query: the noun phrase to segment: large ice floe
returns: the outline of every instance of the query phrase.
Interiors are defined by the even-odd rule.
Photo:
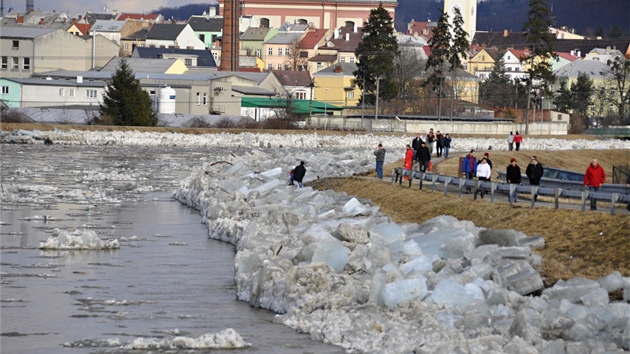
[[[86,229],[61,230],[56,227],[53,231],[51,236],[45,241],[40,241],[39,249],[46,250],[103,250],[118,249],[121,248],[117,239],[109,240],[102,240],[94,231]]]
[[[288,186],[272,160],[265,160],[253,150],[251,158],[232,159],[231,164],[202,165],[181,183],[174,195],[180,201],[200,210],[209,229],[209,237],[233,243],[237,249],[235,260],[237,297],[253,305],[276,312],[283,323],[316,339],[340,346],[352,352],[385,353],[563,353],[621,352],[628,349],[630,305],[626,302],[609,302],[609,292],[623,289],[626,301],[630,295],[630,283],[617,272],[596,281],[578,278],[560,282],[546,290],[538,270],[542,259],[531,250],[544,246],[544,238],[510,230],[485,229],[449,216],[439,216],[421,224],[396,224],[369,202],[341,193]],[[334,161],[323,155],[311,158],[313,165],[325,165]]]

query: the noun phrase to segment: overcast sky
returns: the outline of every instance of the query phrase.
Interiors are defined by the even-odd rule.
[[[101,13],[107,12],[111,14],[115,9],[118,13],[123,12],[131,12],[136,13],[149,12],[160,7],[176,7],[184,5],[201,3],[206,4],[217,4],[214,0],[207,1],[198,0],[105,0],[33,0],[35,10],[39,9],[45,11],[50,11],[55,10],[59,12],[65,12],[72,17],[77,17],[77,15],[83,15],[89,10]],[[7,14],[10,7],[17,11],[26,11],[26,0],[3,0],[4,6],[4,13]]]

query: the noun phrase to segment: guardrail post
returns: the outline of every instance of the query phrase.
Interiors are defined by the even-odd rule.
[[[611,198],[611,215],[614,215],[615,213],[615,204],[618,199],[619,194],[617,193],[612,193]]]
[[[491,182],[491,186],[490,190],[491,200],[492,204],[494,202],[494,198],[495,194],[494,193],[497,187],[497,184],[495,182]]]
[[[436,174],[431,174],[432,186],[432,192],[435,192],[436,186],[436,182],[438,178],[438,175]]]
[[[515,205],[514,204],[514,198],[513,196],[515,191],[517,187],[517,185],[513,183],[510,183],[509,186],[509,192],[508,199],[511,206]]]
[[[534,208],[537,197],[538,186],[531,186],[531,207]]]
[[[393,168],[392,171],[391,179],[392,183],[395,183],[396,182],[398,173],[397,172],[397,168]]]
[[[419,181],[419,189],[422,190],[423,188],[424,172],[420,171],[418,171]]]
[[[581,196],[581,211],[584,212],[585,210],[585,206],[586,200],[589,194],[589,191],[585,190],[583,190]]]
[[[462,190],[465,184],[466,180],[463,178],[459,178],[458,181],[458,197],[461,198],[462,196]]]
[[[480,182],[481,181],[477,180],[475,182],[475,188],[473,200],[477,200],[477,195],[480,189]],[[482,192],[483,194],[483,191]]]
[[[555,188],[554,191],[554,206],[556,210],[559,209],[559,196],[561,195],[562,189],[560,188]]]
[[[448,186],[452,178],[448,176],[445,177],[444,186],[444,196],[446,196],[448,191]]]

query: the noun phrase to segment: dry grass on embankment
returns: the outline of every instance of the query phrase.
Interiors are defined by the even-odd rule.
[[[482,227],[515,229],[530,235],[542,235],[546,241],[545,249],[535,251],[543,257],[542,274],[549,285],[560,279],[579,277],[596,279],[617,270],[625,277],[630,277],[630,215],[613,215],[599,211],[559,210],[543,207],[530,208],[525,200],[514,207],[505,202],[490,203],[488,199],[474,201],[468,196],[460,198],[452,194],[445,196],[439,192],[434,193],[427,189],[410,188],[386,181],[368,178],[351,177],[336,179],[321,179],[308,184],[318,189],[331,189],[371,200],[373,205],[377,205],[397,222],[421,223],[438,215],[451,215],[462,220],[469,220]],[[560,151],[523,151],[518,152],[489,151],[495,169],[504,169],[511,157],[516,157],[523,173],[531,155],[536,155],[543,165],[578,171],[584,171],[592,158],[598,158],[610,177],[613,164],[630,164],[630,150],[582,150]],[[113,131],[118,130],[129,130],[162,132],[169,131],[192,134],[219,133],[239,133],[244,130],[174,128],[67,126],[24,124],[6,124],[0,124],[0,129],[7,131],[15,129],[38,130],[65,129]],[[458,168],[458,155],[436,165],[436,172],[455,176]],[[287,134],[308,133],[313,131],[280,131],[266,130],[265,133]],[[403,166],[401,161],[384,167],[387,174],[392,168]],[[554,136],[554,138],[566,139],[589,138],[584,136]],[[318,132],[318,134],[349,134],[346,132]],[[376,176],[373,172],[366,176]]]

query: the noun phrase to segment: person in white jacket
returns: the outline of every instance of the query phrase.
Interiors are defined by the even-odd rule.
[[[492,169],[488,163],[486,158],[484,157],[481,162],[477,167],[477,178],[481,181],[488,181],[491,179]],[[484,191],[482,187],[481,191],[481,198],[484,198],[485,190]]]

